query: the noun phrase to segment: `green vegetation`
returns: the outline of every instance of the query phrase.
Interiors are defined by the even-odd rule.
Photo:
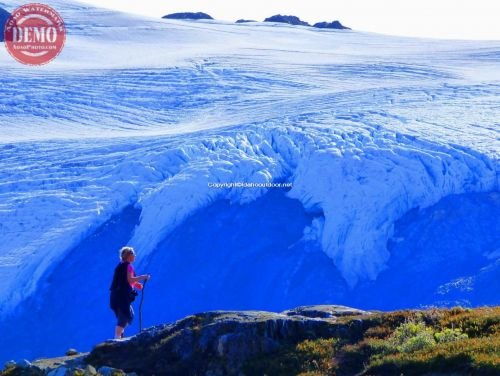
[[[447,328],[443,330],[443,331],[435,333],[434,336],[437,342],[440,343],[444,343],[457,341],[467,339],[468,335],[464,333],[459,329],[451,329]]]
[[[395,329],[392,335],[388,338],[386,352],[396,352],[409,353],[413,352],[434,346],[436,343],[433,330],[425,325],[423,322],[415,322],[411,321],[402,324]]]
[[[500,375],[500,307],[469,309],[456,308],[445,310],[436,309],[424,311],[402,311],[375,314],[370,316],[348,317],[341,319],[337,325],[348,327],[353,320],[363,320],[361,334],[347,331],[340,331],[341,335],[334,338],[327,338],[308,340],[286,347],[275,353],[253,359],[247,363],[245,369],[249,374],[314,376],[319,375],[418,375],[432,373],[487,375]]]
[[[277,352],[260,356],[247,363],[243,370],[244,374],[253,375],[262,375],[285,376],[294,375],[307,376],[334,375],[337,367],[334,358],[338,342],[335,338],[326,339],[306,340],[294,346],[290,345]]]

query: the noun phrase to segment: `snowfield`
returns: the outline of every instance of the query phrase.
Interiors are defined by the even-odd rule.
[[[192,22],[143,18],[67,1],[44,1],[62,14],[69,33],[63,53],[44,67],[22,67],[3,49],[0,55],[0,331],[14,343],[13,349],[0,350],[0,357],[51,355],[70,346],[87,347],[112,333],[113,319],[107,307],[107,291],[119,247],[131,243],[138,251],[138,271],[152,272],[148,325],[205,309],[283,309],[302,304],[355,303],[361,308],[393,308],[435,304],[500,304],[500,296],[487,288],[489,281],[498,281],[500,240],[500,41],[450,41],[392,37],[353,31],[335,31],[266,23],[233,24],[216,21]],[[290,191],[260,188],[211,188],[209,184],[228,182],[292,182]],[[11,12],[20,3],[1,0],[0,7]],[[415,290],[415,294],[397,290],[399,285]],[[24,337],[19,331],[20,322],[26,328]],[[41,340],[50,332],[52,341]]]

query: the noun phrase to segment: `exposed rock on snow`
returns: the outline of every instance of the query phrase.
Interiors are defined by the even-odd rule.
[[[267,18],[263,21],[266,22],[272,22],[287,23],[293,25],[310,26],[309,23],[300,20],[297,16],[289,15],[282,15],[278,14]]]
[[[343,26],[337,19],[336,21],[330,22],[322,22],[316,23],[312,26],[318,28],[338,29],[345,29],[350,30],[350,28],[348,27]]]
[[[194,20],[207,19],[213,19],[211,16],[205,13],[201,12],[181,12],[179,13],[174,13],[163,16],[162,18],[169,19]]]

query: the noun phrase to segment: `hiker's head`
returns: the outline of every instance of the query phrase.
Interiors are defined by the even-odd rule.
[[[135,259],[135,252],[133,248],[128,246],[121,248],[120,253],[120,255],[121,261],[126,262],[124,261],[133,262]]]

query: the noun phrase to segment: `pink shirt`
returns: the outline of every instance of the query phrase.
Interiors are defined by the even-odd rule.
[[[130,272],[134,278],[136,276],[135,271],[132,265],[129,262],[127,269],[127,276]],[[137,284],[141,285],[137,282],[131,282],[130,285],[133,288],[135,288]]]

